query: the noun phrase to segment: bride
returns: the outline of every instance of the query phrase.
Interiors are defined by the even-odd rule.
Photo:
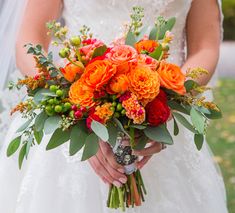
[[[32,58],[26,54],[23,45],[30,42],[42,44],[45,50],[49,49],[50,39],[46,34],[45,22],[62,17],[72,34],[76,34],[83,24],[89,25],[96,36],[108,42],[117,34],[124,22],[128,20],[129,13],[133,6],[141,6],[145,8],[145,21],[148,25],[153,23],[156,16],[161,15],[168,17],[176,16],[177,20],[174,32],[175,36],[172,48],[170,59],[173,63],[181,64],[184,71],[189,67],[203,67],[209,70],[209,74],[199,79],[201,85],[207,84],[212,78],[218,59],[221,36],[221,23],[222,17],[220,3],[215,0],[104,0],[29,0],[26,6],[16,44],[16,62],[23,75],[36,75]],[[110,147],[104,143],[100,143],[99,153],[86,162],[80,162],[80,153],[71,158],[68,153],[68,145],[63,145],[58,149],[46,152],[45,148],[48,138],[44,138],[40,146],[35,146],[30,154],[29,159],[25,162],[22,171],[18,171],[17,158],[6,159],[6,146],[14,136],[14,132],[22,122],[20,118],[16,117],[11,124],[0,154],[0,213],[85,213],[108,213],[114,211],[106,208],[106,198],[109,182],[119,186],[125,182],[126,178],[123,172],[123,168],[115,162]],[[225,190],[223,181],[219,172],[213,162],[208,146],[204,145],[202,151],[197,151],[193,142],[193,136],[181,126],[181,134],[174,138],[175,144],[163,151],[161,145],[157,143],[134,154],[144,157],[138,162],[138,166],[142,171],[148,191],[146,202],[140,207],[127,210],[127,212],[140,213],[146,212],[151,213],[227,213]],[[168,126],[172,126],[171,120]]]

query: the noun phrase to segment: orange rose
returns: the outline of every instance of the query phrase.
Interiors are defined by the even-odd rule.
[[[72,63],[68,63],[64,68],[60,68],[60,70],[62,73],[65,79],[69,81],[70,82],[76,81],[75,80],[77,76],[78,78],[80,74],[81,75],[83,73],[83,69],[81,67],[77,66]],[[75,62],[78,63],[82,63],[80,62]]]
[[[142,40],[138,42],[135,45],[135,47],[138,53],[141,53],[142,51],[153,52],[156,48],[157,46],[158,48],[158,42],[157,42],[154,40]]]
[[[158,73],[151,70],[148,66],[147,66],[140,65],[132,67],[132,68],[128,76],[129,77],[130,85],[130,90],[136,95],[138,99],[144,106],[149,102],[153,100],[158,94],[160,89],[160,83],[158,75]]]
[[[159,62],[153,58],[149,56],[144,54],[140,54],[138,57],[138,64],[144,65],[148,66],[151,70],[156,71],[159,64]]]
[[[93,94],[94,90],[88,86],[80,79],[79,79],[71,85],[69,92],[69,97],[70,101],[74,104],[79,104],[83,106],[90,106],[88,107],[94,106],[95,102],[93,100],[94,95]]]
[[[137,62],[136,57],[137,59],[137,55],[138,55],[136,51],[133,47],[126,45],[120,45],[112,48],[106,55],[106,56],[113,64],[117,65],[117,72],[120,73],[125,73],[129,71],[129,64],[131,64]]]
[[[98,90],[102,88],[110,79],[116,72],[116,66],[106,60],[96,60],[89,64],[88,64],[83,75],[81,77],[88,86],[95,90]]]
[[[122,94],[128,90],[129,85],[129,81],[126,75],[124,74],[118,74],[114,76],[111,80],[110,85],[109,83],[108,87],[111,94],[114,93]]]
[[[186,77],[185,76],[177,65],[171,64],[165,63],[167,62],[162,62],[160,65],[159,69],[156,71],[160,74],[159,75],[161,86],[174,91],[182,95],[186,93],[186,90],[184,86],[185,81]]]

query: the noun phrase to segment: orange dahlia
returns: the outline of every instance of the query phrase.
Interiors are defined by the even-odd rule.
[[[111,78],[116,72],[116,66],[107,60],[96,60],[86,66],[84,73],[81,77],[85,83],[86,84],[91,88],[94,90],[100,90]]]
[[[145,106],[148,102],[152,101],[158,94],[160,89],[160,83],[158,75],[158,73],[151,70],[148,66],[138,65],[133,67],[132,68],[128,76],[129,77],[130,85],[130,91],[134,93],[137,97],[140,102]]]
[[[107,88],[107,91],[111,94],[122,94],[128,90],[129,84],[129,80],[125,74],[118,74],[114,76],[111,80]]]
[[[165,62],[162,62],[159,67],[157,71],[159,74],[159,75],[161,86],[174,91],[182,95],[186,93],[186,89],[185,89],[184,85],[186,78],[182,71],[181,71],[180,67],[174,64],[169,64]]]
[[[142,40],[138,42],[135,45],[135,47],[138,53],[141,53],[142,51],[153,52],[156,48],[157,47],[159,46],[158,42],[154,40]]]
[[[86,85],[82,79],[79,79],[71,85],[69,92],[69,97],[70,101],[74,104],[79,104],[86,107],[87,106],[89,107],[94,106],[95,102],[93,101],[94,93],[93,95],[94,90],[90,87]]]

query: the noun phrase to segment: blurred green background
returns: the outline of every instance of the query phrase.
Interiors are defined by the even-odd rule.
[[[223,118],[224,119],[212,122],[208,130],[207,136],[207,140],[212,150],[215,155],[214,160],[219,164],[223,174],[225,182],[227,192],[228,206],[230,213],[235,213],[235,145],[235,59],[235,0],[223,0],[224,26],[224,41],[221,46],[221,53],[219,65],[218,67],[219,71],[219,80],[217,86],[214,91],[215,101],[221,108],[223,112]]]

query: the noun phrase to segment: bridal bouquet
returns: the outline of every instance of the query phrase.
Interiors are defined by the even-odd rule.
[[[221,118],[221,113],[219,109],[214,103],[206,101],[204,97],[195,95],[203,92],[208,88],[198,85],[195,79],[208,72],[201,68],[190,68],[185,75],[179,66],[168,62],[170,44],[173,38],[171,31],[175,23],[175,17],[166,20],[162,17],[158,17],[151,31],[147,34],[147,27],[142,26],[142,20],[144,16],[143,8],[134,7],[131,16],[131,22],[124,37],[116,40],[109,46],[92,35],[86,25],[81,29],[79,35],[68,37],[68,29],[54,21],[47,24],[51,34],[55,39],[52,44],[61,47],[59,54],[63,61],[64,66],[56,66],[53,61],[52,53],[45,54],[40,45],[35,46],[31,44],[26,45],[29,54],[33,54],[36,64],[37,75],[20,79],[16,84],[10,83],[11,88],[15,87],[19,89],[25,85],[27,89],[27,98],[13,109],[12,113],[19,111],[27,121],[16,131],[18,135],[9,145],[6,155],[11,156],[20,148],[19,155],[19,167],[21,168],[23,160],[28,156],[31,147],[36,144],[40,144],[45,134],[52,135],[46,147],[47,151],[55,148],[69,141],[70,155],[75,155],[78,151],[82,151],[82,162],[96,154],[101,140],[110,144],[116,157],[118,163],[125,165],[128,182],[121,187],[111,185],[108,197],[107,206],[115,209],[120,208],[124,210],[129,207],[140,206],[146,192],[143,179],[140,172],[135,165],[137,158],[131,151],[143,149],[149,140],[164,144],[173,145],[173,140],[171,134],[177,135],[180,130],[177,123],[180,123],[194,134],[196,147],[200,150],[202,146],[207,125],[209,119]],[[169,133],[167,126],[167,121],[172,117],[174,124],[174,133]],[[121,144],[124,137],[129,139],[129,144]]]

